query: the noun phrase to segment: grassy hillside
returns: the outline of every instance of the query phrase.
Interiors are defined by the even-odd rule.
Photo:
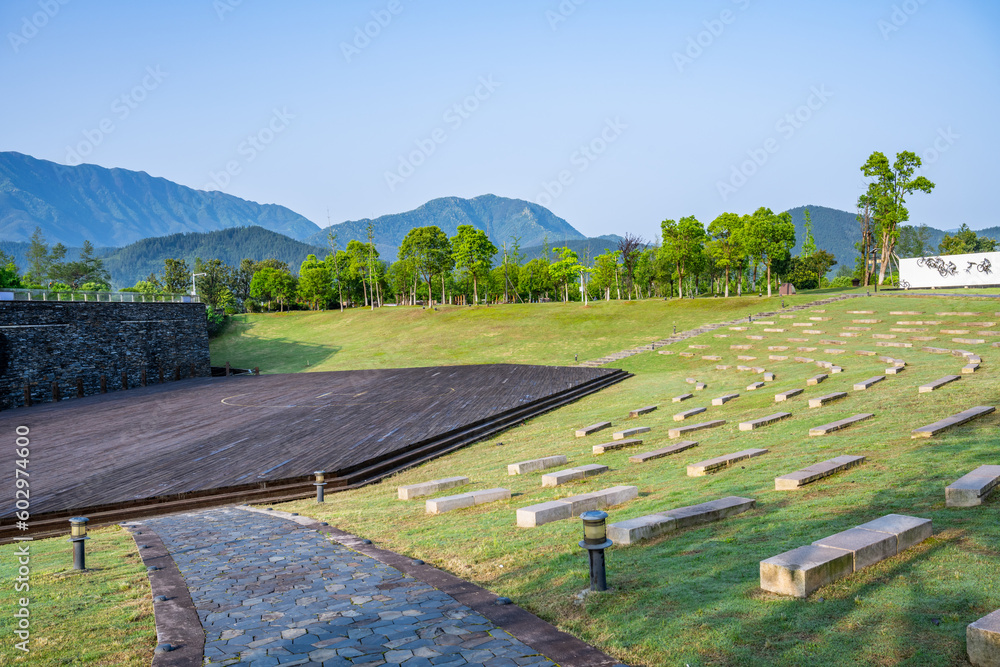
[[[517,362],[560,365],[571,364],[577,354],[580,361],[599,358],[613,352],[645,344],[669,336],[676,324],[678,332],[695,328],[707,319],[718,322],[778,308],[782,299],[752,298],[592,302],[587,308],[578,303],[524,304],[484,307],[439,307],[439,311],[413,307],[389,307],[373,310],[359,309],[238,316],[223,335],[211,343],[212,364],[221,365],[228,361],[235,367],[260,367],[262,372],[277,373],[394,367]],[[816,294],[784,298],[787,305],[807,302],[823,297]]]

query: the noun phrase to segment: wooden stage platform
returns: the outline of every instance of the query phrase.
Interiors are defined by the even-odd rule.
[[[308,477],[315,469],[344,473],[469,425],[620,372],[609,369],[515,365],[483,365],[192,379],[0,413],[0,430],[7,444],[8,459],[2,474],[8,493],[0,501],[0,519],[9,526],[14,516],[14,442],[18,425],[30,427],[30,509],[33,516],[125,504],[153,498],[182,497],[186,494]]]

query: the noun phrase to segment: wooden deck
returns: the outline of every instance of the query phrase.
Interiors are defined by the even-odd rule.
[[[506,365],[485,365],[192,379],[0,413],[0,431],[14,440],[16,426],[30,427],[30,511],[34,515],[301,477],[318,470],[346,472],[470,424],[524,406],[614,372],[609,369]],[[0,517],[8,524],[14,512],[12,493],[0,506]],[[13,489],[13,466],[7,466],[2,475]]]

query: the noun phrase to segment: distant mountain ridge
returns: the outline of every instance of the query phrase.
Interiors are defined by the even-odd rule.
[[[142,172],[92,165],[66,166],[15,152],[0,152],[0,237],[6,241],[27,241],[37,225],[50,243],[60,242],[67,246],[81,246],[85,239],[97,246],[123,246],[141,239],[190,232],[207,232],[236,227],[256,225],[300,240],[318,232],[319,226],[284,206],[257,203],[219,192],[200,191]]]
[[[367,219],[343,222],[321,230],[305,240],[314,245],[327,245],[327,235],[331,232],[336,233],[338,246],[343,249],[350,240],[367,241],[367,226],[371,221],[375,235],[375,244],[382,258],[391,261],[396,259],[399,245],[411,228],[435,225],[439,227],[450,237],[456,235],[458,225],[471,225],[486,232],[497,247],[519,236],[520,247],[539,246],[547,240],[552,245],[559,245],[565,241],[584,240],[586,236],[544,207],[527,201],[487,194],[470,199],[447,197],[432,200],[414,210]]]

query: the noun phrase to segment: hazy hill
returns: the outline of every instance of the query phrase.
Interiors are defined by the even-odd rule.
[[[146,238],[189,232],[205,232],[255,225],[299,239],[312,235],[320,228],[304,217],[280,205],[263,205],[219,192],[198,191],[146,173],[119,169],[108,169],[94,165],[66,166],[14,152],[0,152],[0,238],[6,241],[27,241],[36,226],[40,226],[49,243],[60,242],[67,246],[81,246],[85,238],[98,246],[121,246]]]
[[[522,200],[506,198],[488,194],[469,199],[450,197],[435,199],[411,211],[383,216],[377,218],[343,222],[322,230],[305,240],[315,245],[327,245],[327,233],[331,231],[337,234],[338,246],[343,249],[350,240],[367,241],[367,224],[372,221],[376,245],[383,260],[396,261],[398,247],[410,229],[417,227],[437,225],[450,237],[456,235],[458,225],[471,225],[487,232],[494,244],[499,247],[513,237],[520,237],[521,248],[542,245],[547,237],[550,245],[561,245],[564,241],[585,238],[579,231],[544,207]]]

